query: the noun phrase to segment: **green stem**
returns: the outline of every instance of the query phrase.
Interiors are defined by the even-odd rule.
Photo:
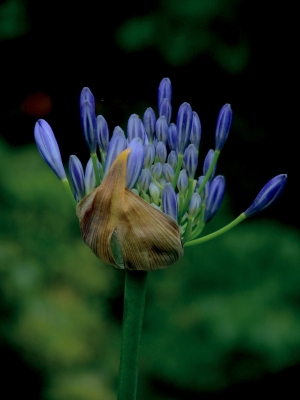
[[[188,221],[186,229],[184,233],[183,240],[182,240],[184,244],[187,241],[190,236],[192,230],[192,226],[193,218],[189,216],[188,217]]]
[[[175,173],[172,184],[172,185],[175,190],[175,186],[176,187],[179,175],[183,161],[183,154],[180,154],[179,152],[178,157],[177,164],[176,168]]]
[[[93,167],[96,183],[97,188],[100,184],[100,177],[98,167],[98,162],[97,164],[98,158],[96,153],[91,153],[91,156]]]
[[[180,210],[179,217],[179,221],[181,221],[181,219],[187,210],[189,206],[191,198],[193,194],[194,190],[194,180],[193,178],[189,178],[188,185],[188,192],[186,196],[183,204],[180,204],[181,207],[178,209]]]
[[[125,275],[124,310],[123,315],[122,338],[120,365],[119,371],[118,392],[117,400],[136,400],[138,370],[138,363],[140,343],[141,336],[145,302],[147,276],[147,272],[143,271],[134,271],[126,270]]]
[[[220,153],[220,151],[219,150],[215,150],[213,159],[212,160],[211,164],[200,186],[197,191],[200,194],[203,189],[205,185],[208,181],[211,176],[211,175],[219,157]]]
[[[202,243],[210,240],[215,238],[220,235],[228,231],[237,225],[245,219],[247,218],[245,214],[243,213],[233,221],[224,227],[208,235],[201,237],[201,238],[190,241],[184,244],[184,247],[186,247]]]
[[[70,186],[69,182],[67,178],[63,178],[65,179],[61,179],[61,181],[68,194],[69,198],[71,198],[72,203],[76,205],[76,201],[73,195],[72,190]]]
[[[196,227],[192,233],[191,237],[189,238],[192,240],[197,238],[201,233],[204,228],[205,224],[204,222],[205,208],[205,203],[204,201],[201,205],[200,210],[200,217],[198,223]],[[195,217],[198,218],[198,215]]]

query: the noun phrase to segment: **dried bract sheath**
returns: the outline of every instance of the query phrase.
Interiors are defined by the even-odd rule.
[[[184,254],[178,225],[174,220],[145,201],[131,191],[125,188],[126,176],[126,165],[130,149],[125,149],[114,161],[101,185],[84,198],[77,206],[77,213],[83,238],[85,242],[100,259],[119,268],[126,268],[132,270],[144,270],[149,271],[165,267],[176,262]]]

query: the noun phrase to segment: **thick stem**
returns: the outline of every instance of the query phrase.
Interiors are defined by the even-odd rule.
[[[140,342],[142,329],[146,292],[147,272],[143,271],[134,271],[126,270],[125,275],[124,309],[123,316],[122,339],[118,386],[118,400],[135,400],[137,391],[138,365]]]

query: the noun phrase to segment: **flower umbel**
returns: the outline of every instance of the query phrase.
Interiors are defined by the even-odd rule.
[[[227,231],[246,218],[254,215],[270,205],[281,193],[288,177],[282,173],[266,184],[249,208],[230,224],[212,234],[200,237],[204,227],[216,214],[221,204],[225,190],[225,179],[221,174],[214,177],[218,159],[228,137],[232,120],[232,112],[230,104],[223,105],[218,117],[215,135],[215,149],[209,150],[204,162],[202,176],[197,177],[199,145],[202,133],[200,119],[189,103],[183,103],[179,108],[176,119],[176,124],[172,122],[172,108],[171,104],[172,90],[169,78],[164,78],[159,85],[158,94],[158,118],[152,108],[147,108],[141,120],[137,114],[131,115],[128,121],[126,135],[120,126],[114,128],[110,141],[108,124],[102,114],[96,117],[94,97],[88,88],[83,89],[80,98],[80,111],[83,134],[89,148],[91,157],[84,171],[78,158],[74,155],[70,157],[69,168],[81,231],[85,242],[99,258],[119,268],[149,271],[164,267],[177,261],[183,254],[183,245],[189,246],[209,240]],[[35,126],[35,138],[41,155],[55,173],[63,182],[67,180],[54,134],[46,121],[40,119]]]

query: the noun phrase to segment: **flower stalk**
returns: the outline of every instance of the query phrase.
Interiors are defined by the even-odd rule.
[[[136,400],[138,374],[138,365],[141,337],[144,313],[147,281],[147,277],[148,273],[144,271],[134,271],[126,270],[125,275],[124,305],[123,318],[121,351],[118,384],[118,400]]]

